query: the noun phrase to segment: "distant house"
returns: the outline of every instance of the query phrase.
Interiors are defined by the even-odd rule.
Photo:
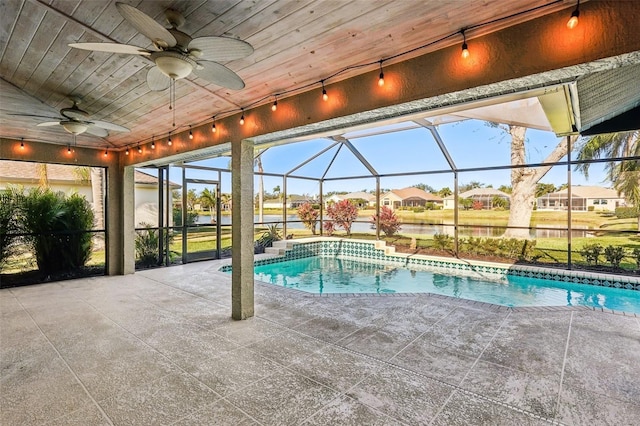
[[[325,205],[332,203],[336,203],[345,200],[349,200],[353,203],[359,208],[365,208],[370,206],[375,205],[376,198],[375,194],[371,194],[366,192],[359,191],[361,192],[355,192],[344,194],[334,194],[329,197],[324,199]]]
[[[65,194],[76,193],[85,197],[93,205],[93,199],[91,183],[78,171],[82,167],[53,164],[46,164],[46,170],[42,169],[43,163],[0,160],[0,191],[10,186],[20,186],[26,188],[38,187],[45,176],[50,189],[57,192],[64,192]],[[134,177],[135,181],[135,227],[144,222],[157,227],[158,211],[158,178],[135,169]],[[170,182],[170,189],[180,189],[180,185]]]
[[[619,195],[615,189],[596,186],[572,186],[572,210],[577,211],[586,211],[590,210],[599,211],[615,211],[616,207],[626,206],[626,200],[622,194]],[[537,210],[568,210],[568,188],[563,190],[547,194],[536,199]]]
[[[428,203],[441,206],[443,205],[443,199],[436,195],[427,192],[421,189],[414,187],[410,187],[406,188],[392,190],[380,196],[380,200],[381,206],[385,206],[390,208],[393,210],[403,207],[423,207]]]
[[[306,203],[316,204],[318,201],[311,197],[300,195],[295,194],[287,195],[286,208],[297,208],[302,205]],[[270,198],[263,200],[263,208],[268,209],[283,209],[283,200],[280,198]]]
[[[510,203],[510,195],[502,191],[492,188],[475,188],[468,191],[463,192],[459,194],[459,198],[469,199],[482,202],[483,209],[493,209],[495,197],[503,198],[507,203],[507,207]],[[455,200],[453,194],[444,198],[444,209],[455,209]]]

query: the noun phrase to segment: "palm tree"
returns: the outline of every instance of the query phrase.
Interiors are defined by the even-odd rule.
[[[37,172],[39,179],[39,185],[40,187],[45,189],[49,188],[48,172],[47,165],[46,163],[37,163],[36,166]]]
[[[197,203],[198,197],[196,193],[195,189],[192,188],[187,191],[186,204],[187,202],[187,209],[191,211],[195,209],[195,204]]]
[[[212,224],[215,219],[213,215],[213,209],[216,203],[216,196],[215,191],[211,191],[206,187],[201,193],[199,199],[200,202],[203,207],[208,207],[210,213],[211,219]]]
[[[638,231],[640,235],[640,160],[636,159],[640,156],[639,130],[633,131],[596,135],[584,140],[579,146],[578,161],[583,161],[604,158],[637,158],[623,161],[614,161],[606,163],[605,170],[607,176],[606,179],[611,182],[619,194],[624,194],[626,200],[636,208],[638,215]],[[584,163],[576,166],[576,170],[582,172],[587,179],[590,163]]]
[[[92,191],[93,208],[95,213],[95,219],[96,217],[95,225],[97,229],[103,229],[104,225],[104,209],[105,187],[104,169],[100,167],[90,167],[90,176]]]
[[[92,206],[95,216],[95,220],[94,229],[103,229],[105,224],[104,221],[104,209],[105,187],[105,170],[100,167],[89,167],[79,166],[74,168],[73,173],[78,181],[91,183],[92,192]]]
[[[261,155],[264,150],[258,150],[254,160],[255,167],[257,167],[259,175],[258,202],[259,208],[259,215],[258,222],[263,223],[263,215],[264,207],[263,209],[264,199],[264,183],[263,176],[264,170],[262,164]]]

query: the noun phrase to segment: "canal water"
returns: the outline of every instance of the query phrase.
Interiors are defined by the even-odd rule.
[[[455,228],[451,225],[431,225],[412,223],[403,223],[401,227],[400,234],[432,235],[445,233],[453,236]],[[482,226],[466,225],[459,226],[459,235],[463,236],[484,237],[498,237],[504,234],[506,227],[500,227],[487,228]],[[562,229],[566,225],[558,224],[545,224],[544,228],[560,228],[558,229],[531,229],[531,237],[536,238],[563,238],[567,236],[567,231]],[[353,223],[352,228],[352,232],[374,232],[369,222],[363,218],[360,222]],[[287,215],[287,229],[303,229],[304,225],[300,221],[297,215]],[[281,229],[283,220],[281,215],[263,215],[263,221],[264,225],[278,223]],[[572,237],[584,237],[589,236],[590,232],[587,228],[574,227],[572,230]],[[202,215],[197,218],[197,224],[211,224],[211,218],[207,215]],[[221,219],[221,225],[227,225],[231,224],[231,215],[223,215]],[[260,216],[254,215],[254,223],[258,223]]]

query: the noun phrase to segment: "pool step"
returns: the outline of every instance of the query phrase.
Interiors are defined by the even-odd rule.
[[[271,247],[265,248],[265,253],[269,254],[280,255],[284,255],[286,251],[292,249],[296,243],[292,240],[282,240],[278,241],[274,241]]]
[[[267,254],[279,255],[280,256],[284,255],[286,250],[284,248],[268,247],[266,249],[265,247],[264,253]]]

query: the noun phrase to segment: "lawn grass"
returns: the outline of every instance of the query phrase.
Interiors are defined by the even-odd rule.
[[[614,216],[597,212],[577,212],[572,215],[572,224],[593,230],[589,237],[572,237],[572,263],[580,265],[586,262],[578,252],[586,245],[597,243],[603,246],[623,246],[628,253],[635,248],[640,248],[640,237],[633,232],[620,231],[637,231],[637,219],[618,219]],[[568,241],[566,237],[560,238],[537,238],[535,252],[540,262],[561,266],[568,264]],[[508,219],[508,211],[477,210],[459,211],[459,225],[506,226]],[[215,227],[201,227],[189,231],[187,241],[189,253],[216,250]],[[436,210],[417,213],[409,211],[398,211],[398,215],[404,223],[453,223],[453,210]],[[418,248],[434,248],[433,237],[428,235],[403,233],[401,229],[399,234],[391,237],[382,237],[391,245],[401,245],[409,247],[414,237]],[[566,226],[567,212],[543,212],[533,211],[532,226],[557,226],[560,221]],[[36,269],[35,258],[26,253],[6,263],[0,272],[5,273],[23,272]],[[221,250],[228,250],[232,244],[231,227],[224,226],[221,231]],[[105,264],[105,250],[99,250],[93,252],[86,266],[100,266]],[[170,250],[176,257],[182,253],[182,238],[178,233],[170,242]],[[312,236],[308,229],[287,229],[288,234],[292,234],[295,239]],[[634,270],[637,266],[629,254],[621,265],[624,269]],[[375,239],[375,230],[368,233],[354,233],[350,238]],[[254,232],[254,240],[258,239],[267,231],[267,227],[255,227]],[[367,219],[375,212],[372,210],[360,210],[359,220]],[[344,231],[337,231],[334,236],[345,237]]]

